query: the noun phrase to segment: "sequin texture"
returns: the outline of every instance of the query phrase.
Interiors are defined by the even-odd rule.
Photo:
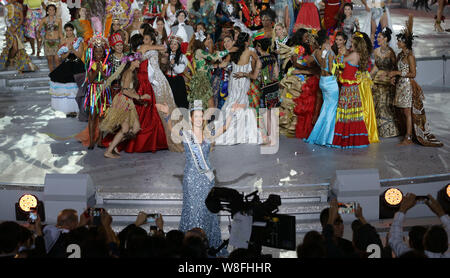
[[[191,152],[187,143],[183,142],[185,152],[186,162],[184,171],[183,186],[183,205],[179,230],[185,232],[193,228],[199,227],[205,231],[209,242],[210,247],[218,248],[222,242],[218,215],[211,213],[207,208],[205,204],[205,200],[209,192],[214,186],[214,180],[210,181],[205,174],[201,174],[196,167]],[[211,145],[209,141],[205,139],[201,146],[206,162],[210,169],[212,169],[209,160],[209,156]],[[224,253],[220,253],[219,255],[224,255]]]

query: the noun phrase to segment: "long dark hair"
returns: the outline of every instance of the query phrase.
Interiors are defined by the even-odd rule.
[[[344,41],[344,46],[346,45],[348,38],[348,37],[344,32],[340,31],[338,33],[337,31],[335,38],[337,38],[339,36],[343,38],[345,42]],[[333,52],[334,50],[335,55],[338,55],[339,54],[339,50],[336,43],[334,43],[332,47]]]
[[[180,43],[179,45],[178,43],[178,48],[175,53],[175,59],[174,57],[175,64],[179,64],[179,61],[182,54],[181,49]],[[169,58],[172,52],[171,48],[170,46],[171,42],[170,40],[168,50]]]
[[[342,10],[338,15],[338,19],[337,26],[339,26],[340,27],[344,22],[346,18],[346,16],[344,12],[345,7],[349,6],[353,12],[353,3],[345,3],[342,8]]]
[[[140,25],[140,29],[144,29],[144,33],[155,32],[156,32],[151,25],[147,23],[143,23]]]
[[[162,37],[161,42],[167,42],[168,38],[167,32],[166,31],[165,26],[164,26],[162,34],[161,33]],[[162,17],[158,17],[156,20],[156,23],[161,22],[165,23],[163,18]],[[157,30],[156,31],[157,33]]]
[[[184,8],[182,2],[181,4],[180,0],[177,0],[177,3],[175,5],[175,11],[180,10]],[[170,6],[170,2],[169,0],[169,4]]]
[[[133,88],[138,85],[137,70],[133,70],[132,75]],[[127,62],[127,63],[122,71],[120,79],[121,80],[123,79],[126,71],[130,69],[132,62],[128,61]],[[130,56],[134,55],[132,54],[128,55]]]
[[[138,47],[143,44],[143,35],[139,34],[134,34],[130,39],[131,50],[134,52],[136,52]]]
[[[238,49],[236,52],[232,52],[230,53],[231,61],[232,61],[236,64],[238,63],[240,59],[242,54],[245,50],[247,48],[246,43],[249,39],[249,34],[244,32],[245,33],[240,33],[236,42],[235,43],[235,47],[239,48]]]

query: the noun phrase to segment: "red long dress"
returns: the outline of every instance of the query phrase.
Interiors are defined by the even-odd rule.
[[[336,18],[335,18],[338,13],[340,8],[340,4],[341,0],[327,0],[325,4],[324,15],[324,25],[326,30],[328,30],[336,28],[337,20]]]
[[[163,125],[157,111],[154,92],[152,87],[148,79],[148,73],[147,68],[148,64],[148,60],[142,61],[138,70],[138,84],[137,94],[142,95],[147,94],[151,96],[151,100],[148,101],[146,106],[144,105],[136,105],[136,108],[139,119],[141,129],[133,140],[127,141],[118,146],[119,151],[124,150],[129,153],[136,152],[153,152],[164,149],[168,149],[167,142]]]
[[[296,133],[296,137],[301,139],[304,138],[308,138],[311,132],[314,127],[312,120],[314,116],[317,98],[317,92],[319,88],[319,79],[314,75],[307,78],[306,82],[302,86],[302,92],[300,96],[293,101],[297,104],[295,105],[294,112],[297,116]]]

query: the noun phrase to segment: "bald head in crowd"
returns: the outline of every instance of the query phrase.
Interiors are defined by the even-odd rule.
[[[58,214],[57,221],[57,226],[60,228],[71,230],[75,229],[78,225],[78,215],[76,210],[72,209],[64,209]]]

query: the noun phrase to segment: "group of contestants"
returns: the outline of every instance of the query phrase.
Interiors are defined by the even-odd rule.
[[[189,109],[195,100],[201,100],[203,109],[218,108],[226,118],[234,104],[239,104],[241,108],[231,120],[231,128],[216,140],[216,144],[230,145],[242,143],[270,144],[270,120],[261,108],[279,108],[279,126],[281,134],[302,139],[309,143],[338,148],[360,148],[379,142],[379,137],[393,137],[405,134],[401,144],[411,144],[414,136],[420,144],[428,146],[442,146],[428,130],[423,109],[423,94],[414,79],[416,71],[415,59],[412,50],[412,24],[397,35],[397,44],[390,28],[389,11],[382,0],[370,3],[363,2],[369,12],[370,21],[362,26],[353,15],[352,3],[326,3],[322,23],[313,2],[287,1],[284,6],[257,1],[219,1],[216,6],[210,1],[193,1],[188,13],[181,1],[146,1],[142,12],[134,2],[92,0],[84,2],[83,7],[76,11],[75,19],[69,22],[62,15],[67,7],[58,2],[47,2],[45,15],[26,32],[44,35],[45,51],[50,67],[50,90],[53,108],[81,120],[88,120],[88,127],[76,137],[91,149],[96,145],[108,147],[104,157],[119,158],[119,151],[144,152],[162,150],[183,151],[179,134],[168,129],[168,120],[160,110],[162,105],[168,106],[172,120],[181,112],[175,108]],[[6,18],[8,22],[7,41],[12,50],[1,57],[0,61],[5,60],[15,61],[20,71],[33,69],[33,65],[24,50],[20,25],[23,21],[20,6],[16,1],[8,5]],[[207,121],[219,127],[218,114]],[[39,0],[32,5],[45,5]],[[185,115],[178,115],[178,122]]]

